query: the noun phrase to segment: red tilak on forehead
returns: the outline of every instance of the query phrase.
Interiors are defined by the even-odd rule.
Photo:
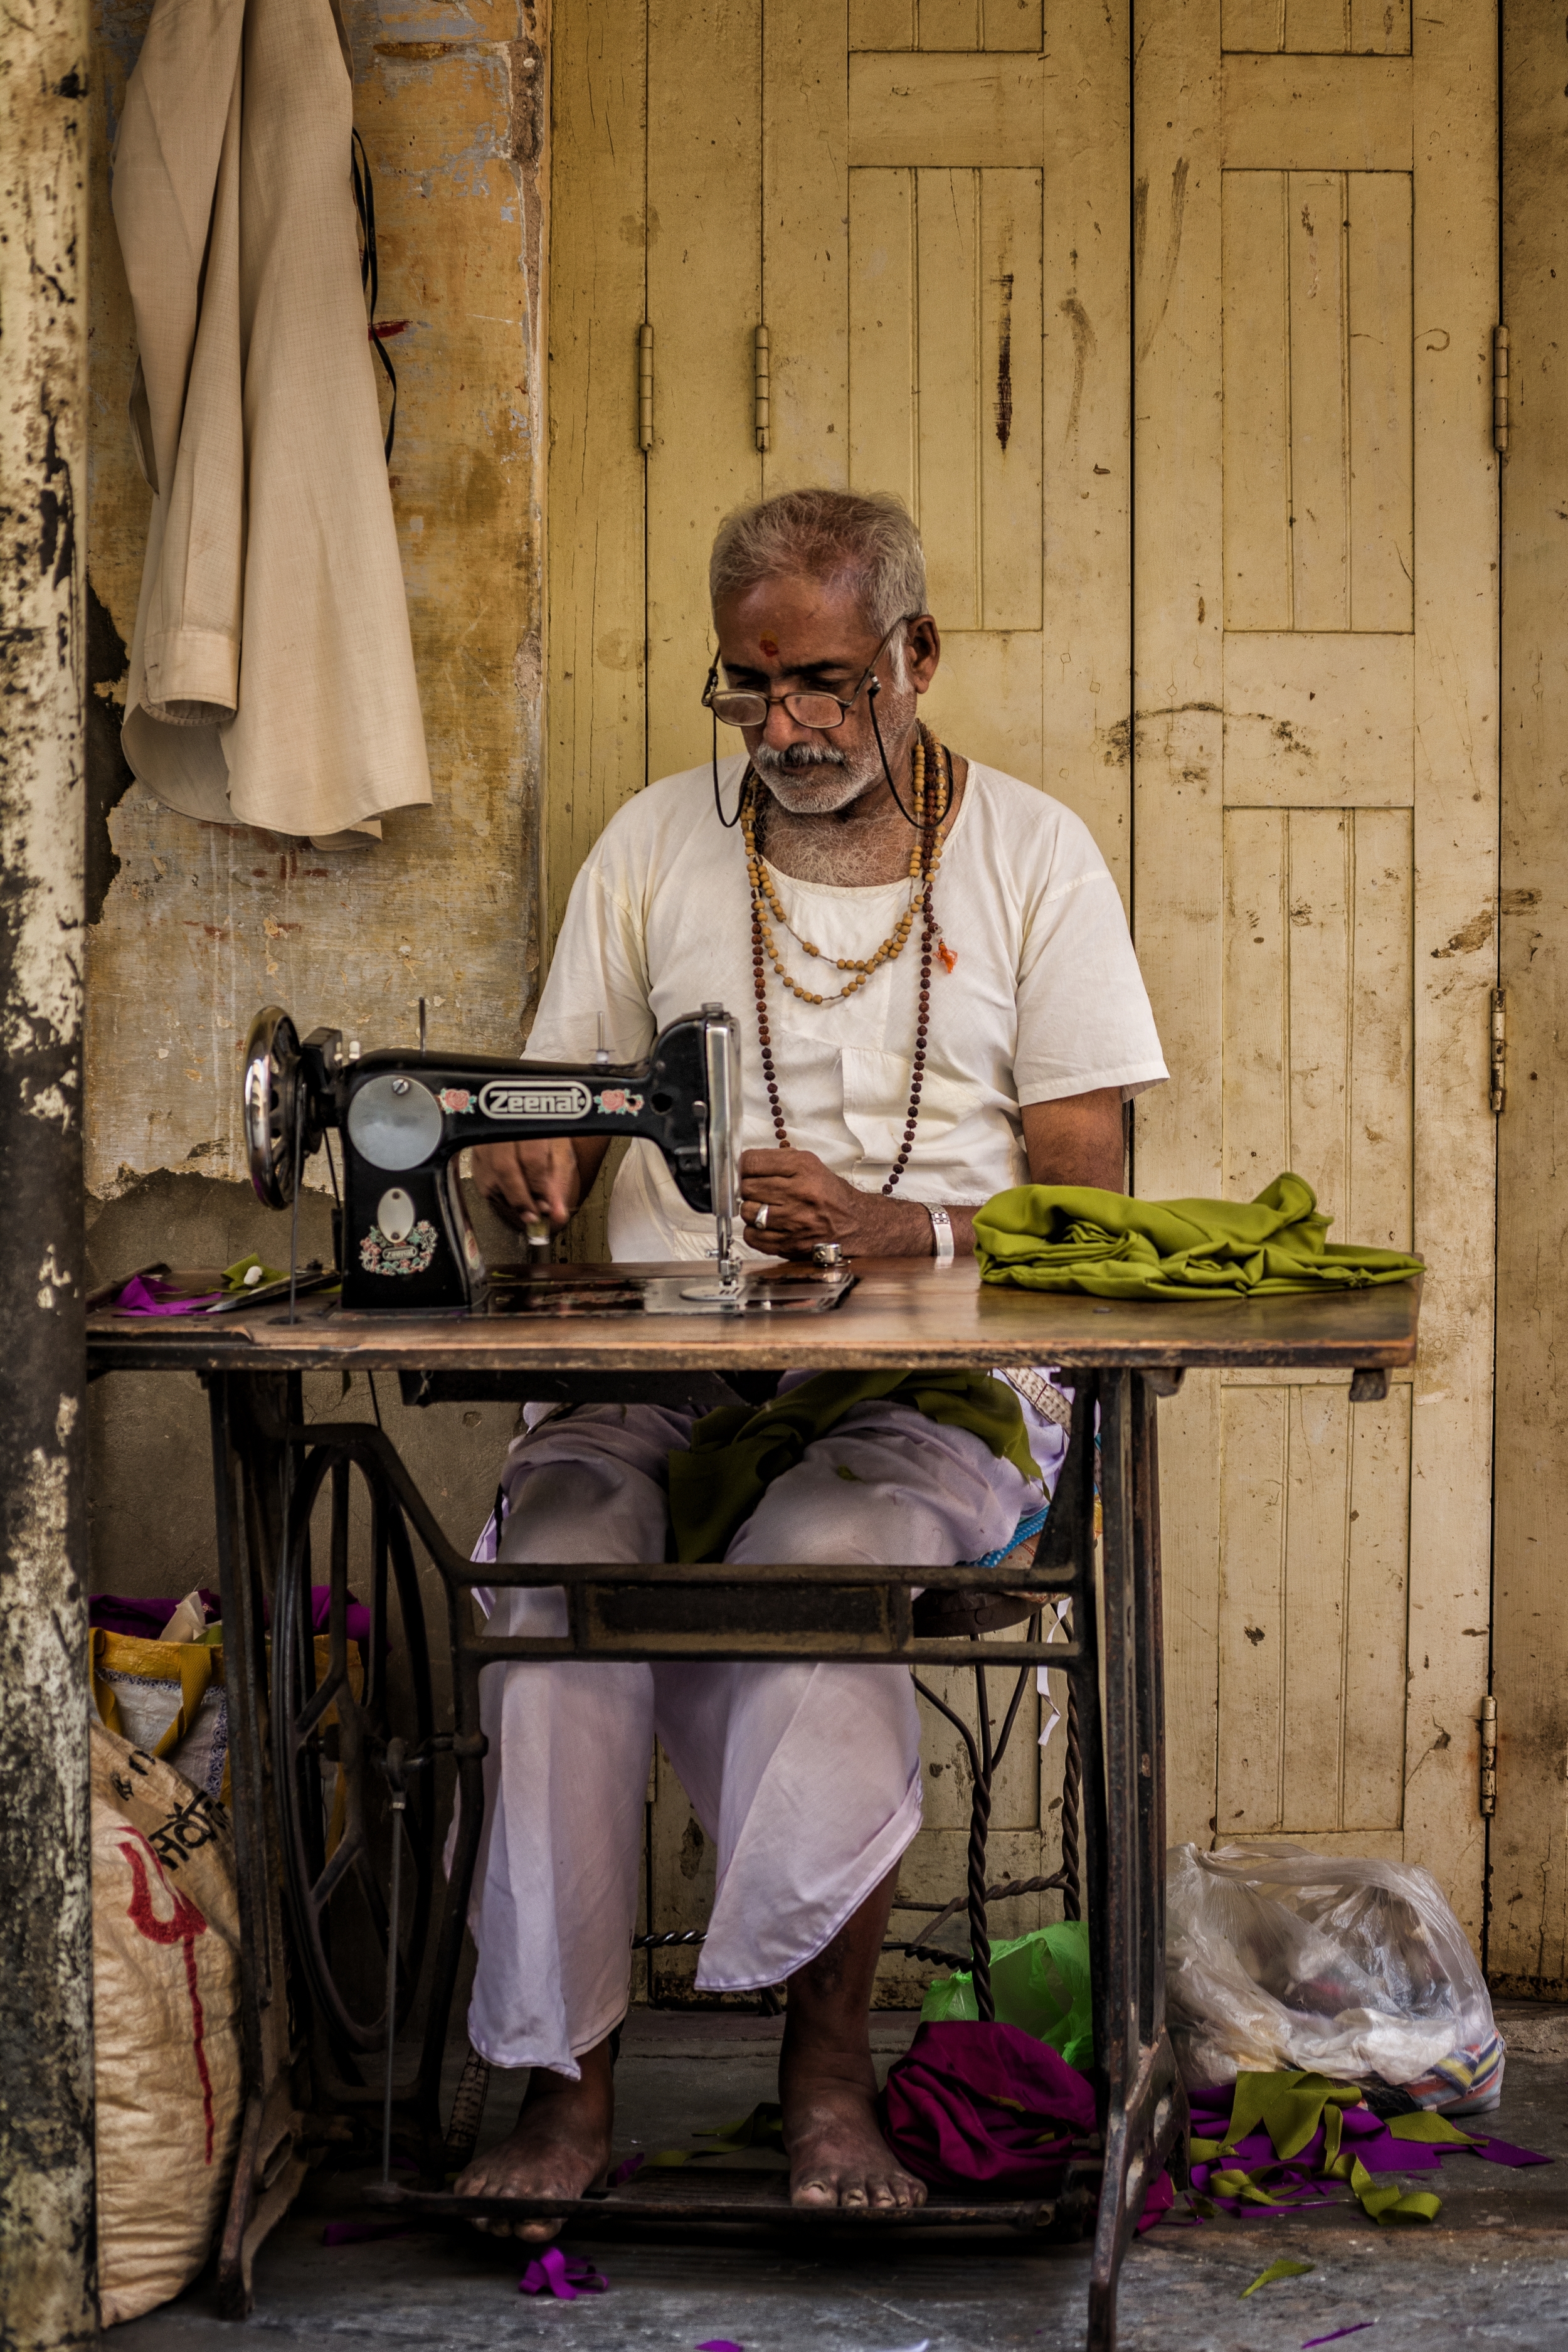
[[[760,648],[764,655],[770,657],[777,656],[779,649],[778,643],[773,636],[764,635],[759,639]]]

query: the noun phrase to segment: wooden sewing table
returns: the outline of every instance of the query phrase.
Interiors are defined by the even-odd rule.
[[[1150,2182],[1184,2150],[1185,2106],[1164,2021],[1164,1790],[1157,1406],[1193,1368],[1340,1368],[1356,1398],[1376,1398],[1415,1353],[1419,1283],[1305,1297],[1124,1304],[980,1285],[974,1265],[862,1261],[857,1285],[830,1313],[808,1316],[346,1316],[318,1295],[216,1317],[126,1318],[98,1307],[89,1316],[89,1378],[118,1370],[196,1370],[209,1390],[233,1796],[242,1912],[247,2108],[219,2265],[224,2308],[244,2315],[256,2248],[297,2190],[303,2110],[324,2102],[290,2011],[301,1979],[326,2018],[337,2075],[324,2098],[379,2114],[388,2008],[403,2024],[418,1987],[427,1924],[439,1912],[418,2078],[399,2098],[427,2185],[371,2192],[412,2218],[453,2217],[437,2100],[482,1805],[478,1673],[493,1658],[700,1659],[850,1658],[915,1664],[976,1664],[976,1641],[922,1636],[898,1568],[471,1567],[465,1551],[487,1496],[476,1496],[453,1547],[377,1425],[303,1421],[299,1375],[331,1368],[398,1373],[406,1402],[658,1401],[699,1411],[732,1398],[724,1378],[807,1363],[818,1370],[1058,1367],[1077,1398],[1068,1453],[1034,1559],[1006,1563],[1007,1590],[1071,1606],[1069,1640],[993,1638],[983,1646],[985,1665],[1048,1664],[1068,1673],[1079,1708],[1101,2160],[1071,2168],[1058,2198],[961,2207],[942,2199],[907,2217],[795,2210],[776,2185],[770,2204],[693,2193],[687,2172],[563,2203],[507,2203],[591,2221],[750,2221],[866,2231],[992,2221],[1038,2235],[1094,2235],[1087,2344],[1113,2347],[1118,2269]],[[385,1948],[388,1906],[373,1853],[371,1787],[401,1813],[414,1880],[395,1916],[395,1996],[367,2019],[332,1983],[327,1906],[349,1874],[360,1873]],[[482,1640],[468,1596],[475,1583],[566,1585],[570,1631],[561,1639]],[[349,1689],[349,1485],[355,1470],[371,1489],[372,1631],[359,1699]],[[440,1570],[447,1594],[456,1724],[437,1731],[411,1534]],[[330,1667],[319,1679],[309,1605],[311,1509],[330,1489],[332,1540]],[[447,1895],[438,1900],[434,1757],[454,1757],[462,1819]],[[997,1570],[921,1570],[930,1591],[994,1587]],[[395,1732],[385,1659],[395,1647],[395,1603],[405,1653],[404,1727]],[[325,1794],[342,1774],[345,1798],[324,1830]],[[553,1267],[544,1279],[569,1284],[588,1270]],[[1094,1537],[1097,1450],[1103,1535]]]

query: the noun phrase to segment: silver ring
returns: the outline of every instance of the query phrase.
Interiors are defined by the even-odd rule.
[[[754,1221],[754,1228],[759,1231],[765,1229],[769,1212],[769,1204],[763,1203],[759,1207]]]

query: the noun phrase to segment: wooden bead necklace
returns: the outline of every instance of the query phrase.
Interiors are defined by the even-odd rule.
[[[931,897],[942,849],[941,823],[952,803],[952,756],[920,727],[912,761],[916,838],[910,866],[910,901],[900,922],[870,959],[832,959],[837,969],[856,975],[837,996],[826,996],[803,990],[785,969],[769,924],[769,909],[811,957],[823,952],[793,930],[772,885],[756,835],[763,804],[755,777],[748,776],[743,792],[742,819],[751,896],[753,979],[763,1071],[776,1141],[782,1150],[790,1148],[773,1060],[766,999],[766,961],[771,961],[782,982],[803,1002],[820,1004],[841,1003],[866,985],[879,966],[896,960],[908,940],[918,909],[922,918],[921,980],[910,1095],[901,1140],[890,1176],[880,1189],[885,1197],[899,1184],[913,1148],[926,1059],[931,975],[933,954],[940,953],[950,971],[954,961],[939,936]],[[945,787],[938,805],[928,804],[925,786],[927,743]]]
[[[843,1002],[866,986],[881,964],[896,961],[906,944],[921,905],[940,864],[942,843],[939,833],[929,876],[924,869],[925,755],[923,742],[917,737],[913,756],[913,793],[915,808],[915,838],[908,868],[911,890],[908,907],[887,938],[869,958],[826,958],[816,944],[802,938],[788,919],[757,845],[757,828],[763,808],[754,778],[749,779],[742,807],[742,824],[755,927],[759,926],[766,952],[781,982],[803,1003],[823,1005]],[[773,935],[769,912],[809,957],[832,961],[838,971],[856,974],[837,994],[829,995],[805,989],[788,972]]]

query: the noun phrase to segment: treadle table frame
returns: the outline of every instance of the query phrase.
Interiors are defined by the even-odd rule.
[[[1059,1367],[1076,1392],[1074,1428],[1052,1510],[1029,1568],[1005,1570],[1008,1591],[1073,1601],[1071,1641],[996,1640],[984,1643],[986,1665],[1047,1664],[1069,1675],[1081,1730],[1087,1906],[1095,1990],[1096,2088],[1104,2153],[1095,2215],[1087,2338],[1090,2352],[1113,2352],[1118,2270],[1151,2180],[1184,2147],[1185,2107],[1164,2019],[1164,1780],[1157,1407],[1192,1368],[1341,1368],[1355,1398],[1376,1398],[1415,1353],[1419,1283],[1309,1297],[1128,1304],[981,1286],[973,1262],[861,1261],[857,1286],[833,1313],[810,1318],[346,1316],[317,1297],[220,1318],[123,1318],[101,1307],[89,1314],[89,1377],[118,1370],[197,1370],[209,1393],[244,1954],[243,2017],[248,2094],[238,2166],[220,2252],[220,2297],[231,2316],[249,2310],[254,2252],[298,2189],[310,2064],[290,2011],[289,1952],[278,1894],[280,1857],[276,1767],[337,1693],[349,1782],[368,1762],[345,1696],[348,1478],[356,1466],[372,1487],[377,1655],[388,1591],[413,1580],[410,1527],[443,1575],[454,1671],[454,1752],[463,1807],[417,2079],[401,2105],[421,2130],[429,2174],[441,2145],[438,2081],[483,1804],[478,1678],[485,1663],[563,1656],[635,1661],[813,1658],[973,1665],[976,1644],[917,1635],[900,1569],[475,1566],[449,1543],[388,1440],[371,1423],[303,1423],[298,1375],[334,1368],[399,1371],[407,1402],[658,1400],[700,1410],[730,1398],[724,1373],[779,1370],[805,1354],[818,1370]],[[330,1477],[333,1502],[331,1669],[292,1723],[269,1721],[265,1610],[280,1608],[274,1640],[286,1658],[311,1646],[290,1618],[301,1557],[309,1583],[309,1505]],[[637,2184],[546,2208],[574,2219],[812,2221],[775,2197],[654,2196]],[[466,1596],[476,1583],[567,1586],[570,1630],[563,1639],[481,1639]],[[900,2226],[989,2220],[1011,2230],[1079,2235],[1093,2194],[1079,2175],[1056,2199],[964,2208],[944,2198]],[[468,2200],[393,2186],[375,2200],[431,2217],[463,2212]],[[997,1569],[921,1570],[928,1591],[993,1587]],[[1096,1576],[1093,1433],[1099,1410],[1103,1529]],[[900,2227],[891,2217],[837,2215],[832,2226]],[[293,1933],[314,1933],[294,1888]],[[337,1860],[359,1833],[352,1812]]]

